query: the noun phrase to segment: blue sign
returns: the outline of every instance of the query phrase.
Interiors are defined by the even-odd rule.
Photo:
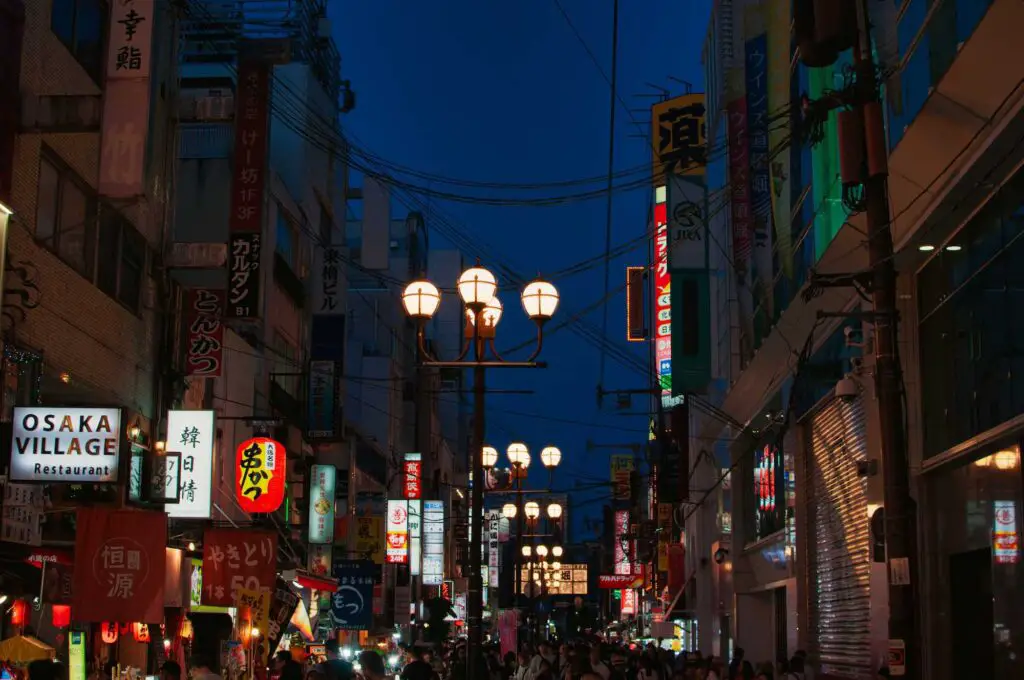
[[[369,560],[339,560],[333,564],[333,573],[338,582],[337,590],[332,597],[330,615],[335,628],[346,630],[369,630],[373,623],[373,592],[377,571],[373,562]]]

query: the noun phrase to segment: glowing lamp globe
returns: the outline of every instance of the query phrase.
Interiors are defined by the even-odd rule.
[[[562,455],[559,448],[552,446],[548,446],[543,449],[541,453],[541,459],[544,466],[550,469],[557,467],[561,461]]]
[[[494,297],[497,289],[497,283],[493,273],[481,267],[473,267],[465,271],[458,279],[457,286],[460,295],[467,306],[474,306],[481,307],[488,304]]]
[[[554,546],[552,549],[552,555],[556,558],[560,558],[563,554],[563,548],[560,546]]]
[[[559,303],[559,294],[554,285],[549,282],[541,280],[535,280],[527,285],[523,291],[521,297],[524,309],[529,318],[539,322],[546,321],[553,317]]]
[[[530,501],[524,505],[524,513],[527,518],[531,520],[536,520],[540,515],[540,507],[538,503],[534,501]]]
[[[499,456],[498,452],[494,447],[484,446],[482,450],[482,463],[485,468],[493,468],[496,464]]]
[[[402,302],[407,314],[412,318],[423,319],[430,319],[437,311],[440,304],[440,292],[430,281],[421,280],[411,282],[402,293]]]
[[[517,468],[528,468],[530,463],[530,455],[527,446],[520,442],[516,442],[509,445],[507,453],[510,463]]]
[[[506,503],[502,508],[502,514],[505,518],[510,519],[514,519],[517,514],[517,508],[516,504],[512,503]]]
[[[552,503],[547,506],[547,513],[549,518],[556,520],[560,518],[563,513],[563,509],[561,505],[557,503]]]

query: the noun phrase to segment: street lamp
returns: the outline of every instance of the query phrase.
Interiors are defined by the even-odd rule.
[[[524,513],[527,519],[532,522],[537,520],[540,515],[540,507],[538,503],[534,501],[530,501],[525,504],[524,509]]]
[[[561,505],[557,503],[552,503],[547,506],[547,513],[549,518],[553,520],[557,520],[561,518],[563,511],[563,509]]]
[[[541,460],[544,466],[550,470],[558,466],[562,457],[561,450],[553,446],[548,446],[543,449],[541,453]]]
[[[562,557],[563,553],[563,548],[560,546],[554,546],[552,549],[552,553],[553,557],[558,558]]]
[[[502,508],[502,515],[507,519],[514,519],[517,515],[517,505],[513,503],[505,503]]]
[[[510,463],[517,468],[528,468],[531,462],[531,458],[527,446],[522,443],[517,442],[509,445],[507,452]]]
[[[497,463],[499,455],[497,450],[494,447],[486,446],[482,449],[483,468],[493,468]]]
[[[548,549],[545,545],[541,544],[541,545],[536,546],[535,550],[536,550],[537,555],[543,559],[547,557],[548,553]]]
[[[535,349],[525,361],[508,361],[498,352],[494,342],[496,327],[502,316],[503,308],[496,296],[498,285],[495,275],[479,265],[464,271],[457,280],[457,289],[466,311],[465,342],[457,358],[451,361],[441,360],[428,349],[425,334],[427,322],[438,312],[442,296],[437,286],[426,280],[417,280],[408,284],[402,294],[402,303],[406,313],[417,322],[417,345],[422,365],[439,368],[472,368],[474,391],[474,425],[469,470],[475,483],[472,487],[469,542],[472,547],[483,543],[483,509],[485,466],[492,455],[484,451],[485,421],[485,372],[487,368],[544,368],[544,363],[535,361],[543,348],[543,325],[553,317],[560,301],[556,286],[547,281],[535,280],[524,286],[521,296],[524,311],[537,327]],[[471,548],[469,564],[467,676],[470,680],[481,680],[476,671],[482,664],[483,620],[483,593],[481,551]],[[497,462],[496,451],[490,466]]]

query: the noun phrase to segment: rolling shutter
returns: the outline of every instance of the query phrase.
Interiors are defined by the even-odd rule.
[[[857,476],[857,462],[867,460],[866,419],[863,401],[859,398],[852,401],[831,399],[816,413],[804,422],[806,441],[810,443],[809,459],[808,510],[809,607],[812,639],[819,660],[821,673],[839,678],[875,678],[871,660],[870,617],[870,541],[866,494],[867,478]]]

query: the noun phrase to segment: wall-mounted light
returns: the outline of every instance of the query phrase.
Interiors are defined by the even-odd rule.
[[[133,441],[137,441],[141,435],[141,424],[138,418],[136,418],[129,427],[128,432],[129,439]]]

